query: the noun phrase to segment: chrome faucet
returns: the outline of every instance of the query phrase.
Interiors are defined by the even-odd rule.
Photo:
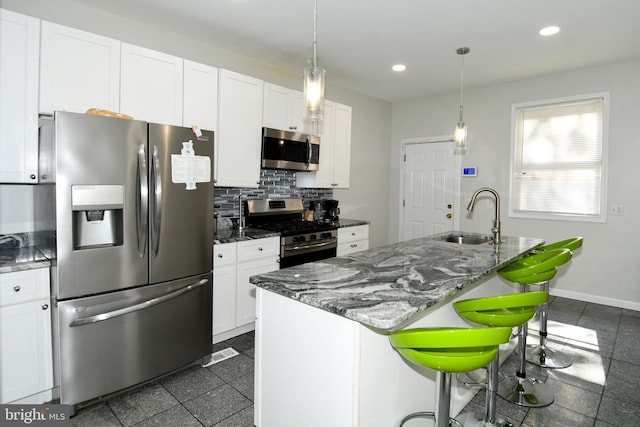
[[[480,188],[474,192],[469,203],[467,207],[467,212],[472,212],[474,207],[477,196],[482,192],[488,192],[492,194],[495,198],[495,215],[492,226],[491,231],[493,234],[493,244],[497,245],[501,243],[501,233],[500,210],[500,197],[497,191],[491,188],[485,187]]]

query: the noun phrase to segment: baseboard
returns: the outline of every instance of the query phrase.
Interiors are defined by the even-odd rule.
[[[551,295],[582,301],[617,307],[631,310],[640,311],[640,302],[636,302],[623,300],[578,292],[564,290],[555,288],[550,290]]]
[[[255,329],[255,322],[253,322],[218,334],[212,336],[212,344],[215,344],[243,334],[251,331]]]

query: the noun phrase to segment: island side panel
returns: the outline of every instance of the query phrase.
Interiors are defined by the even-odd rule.
[[[391,347],[386,332],[373,330],[356,322],[257,287],[255,406],[255,423],[257,427],[297,427],[301,425],[316,427],[386,427],[398,424],[405,415],[418,411],[433,411],[437,401],[435,371],[408,363]],[[452,301],[444,301],[432,307],[404,328],[447,326],[471,327],[458,316],[451,304],[454,300],[512,293],[518,291],[494,274],[464,289]],[[471,400],[477,389],[470,390],[458,384],[454,376],[451,415],[455,415]]]
[[[353,427],[359,425],[354,407],[357,400],[358,342],[358,323],[262,289],[257,287],[255,367],[254,423],[258,427]]]
[[[360,356],[358,384],[360,389],[358,401],[360,427],[385,427],[398,425],[404,416],[414,412],[425,411],[434,411],[437,405],[436,371],[417,366],[408,362],[392,348],[386,334],[361,326],[360,341]],[[518,292],[517,288],[494,274],[460,291],[452,300],[441,302],[430,308],[402,329],[429,327],[484,327],[465,322],[457,313],[451,303],[458,300],[508,294]],[[455,417],[470,402],[479,388],[469,388],[459,383],[456,374],[452,378],[451,407],[450,416]],[[515,348],[515,340],[509,344],[501,346],[501,364]],[[407,423],[406,426],[429,426],[430,421],[422,418]],[[479,378],[483,378],[485,370],[479,370]]]

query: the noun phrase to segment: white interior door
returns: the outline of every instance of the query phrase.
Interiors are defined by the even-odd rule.
[[[424,139],[420,142],[410,142],[404,144],[405,151],[404,174],[404,204],[402,221],[401,240],[407,240],[452,230],[457,223],[456,216],[459,191],[455,191],[459,185],[456,172],[456,162],[453,152],[453,146],[451,141],[442,138]]]

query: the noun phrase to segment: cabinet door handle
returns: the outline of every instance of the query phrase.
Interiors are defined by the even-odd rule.
[[[15,285],[17,286],[14,286],[13,290],[16,292],[18,292],[22,289],[21,288],[19,285]]]
[[[259,246],[258,251],[262,252],[264,250],[262,249],[264,248],[260,247]]]
[[[49,308],[48,304],[43,304],[42,306],[42,310],[47,310]]]
[[[222,255],[221,253],[217,255],[219,259],[220,258],[223,258],[223,253]]]

